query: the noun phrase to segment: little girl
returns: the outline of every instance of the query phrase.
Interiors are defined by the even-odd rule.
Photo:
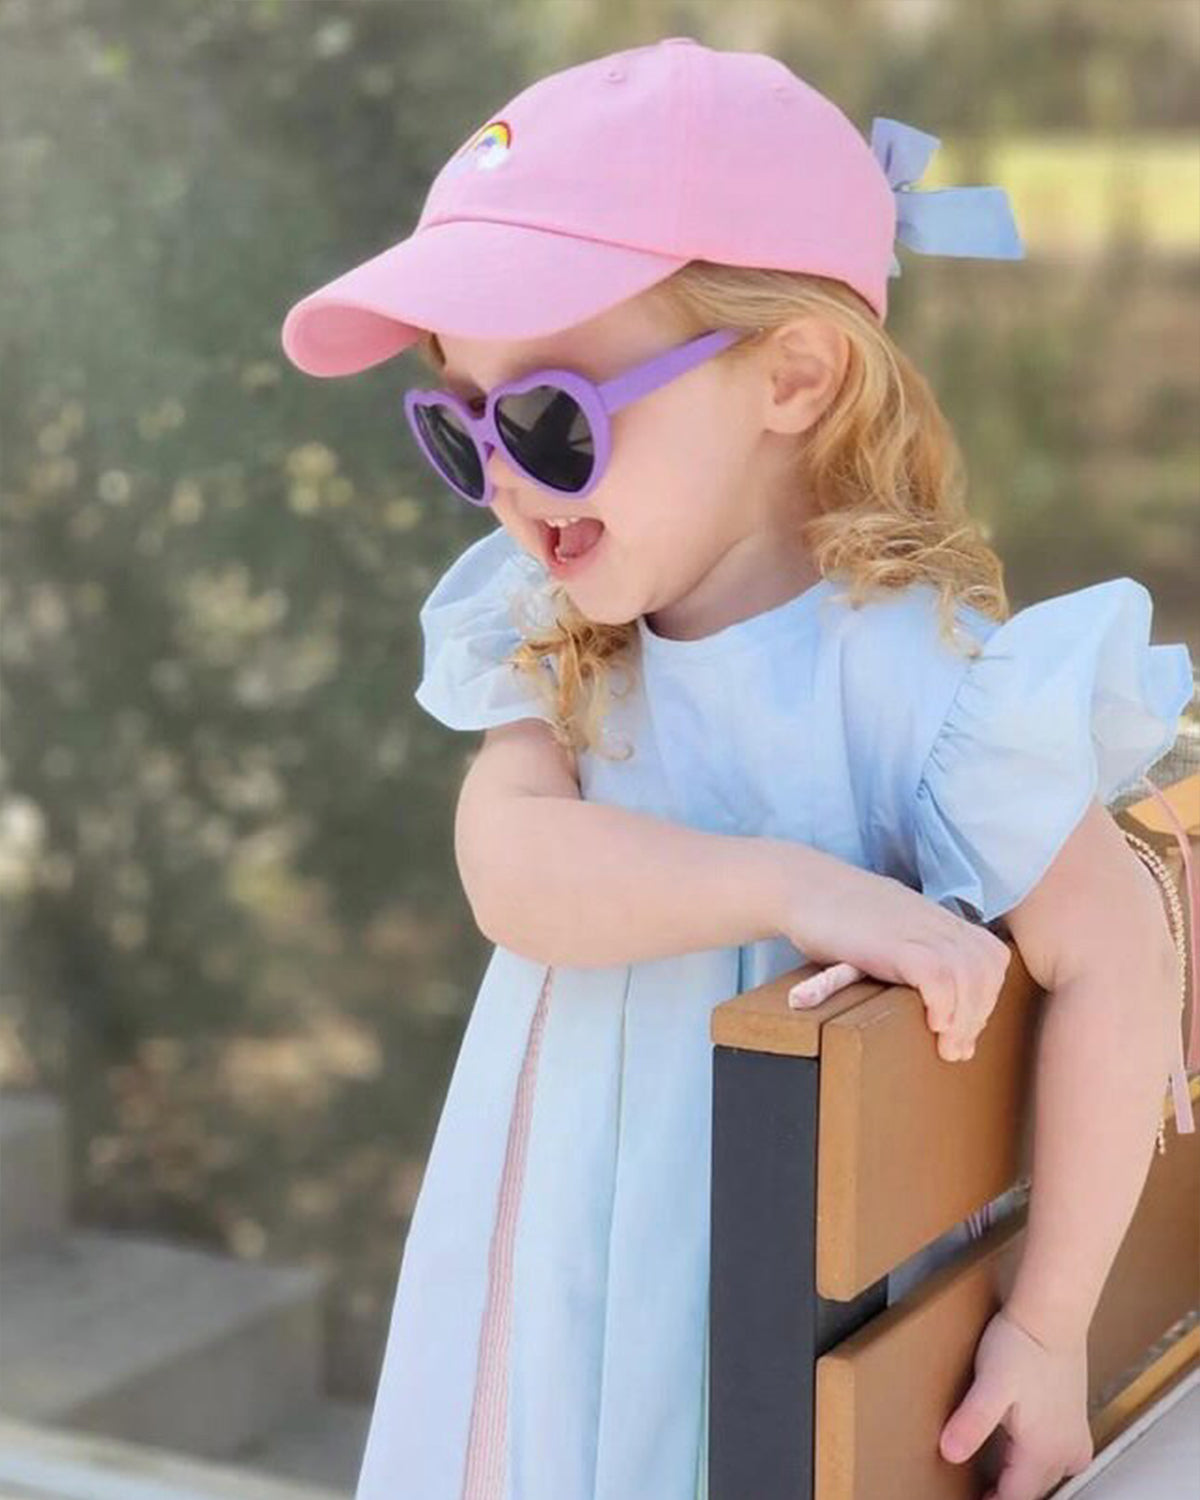
[[[1010,949],[989,927],[1007,913],[1036,979],[1083,942],[1054,873],[1069,839],[1077,860],[1107,868],[1120,902],[1105,925],[1173,958],[1159,891],[1103,808],[1170,748],[1193,684],[1185,645],[1150,646],[1151,596],[1132,578],[1105,581],[1009,615],[998,561],[965,510],[955,442],[927,384],[883,331],[895,239],[919,252],[1017,259],[1024,253],[1001,188],[912,191],[938,139],[888,119],[875,119],[869,144],[837,107],[775,59],[674,37],[568,68],[528,87],[471,136],[438,173],[414,233],[304,298],[286,316],[283,347],[299,369],[326,377],[368,369],[419,342],[439,389],[408,392],[404,407],[419,449],[460,502],[491,507],[500,524],[456,559],[420,610],[426,666],[416,699],[446,726],[486,732],[459,801],[455,850],[471,907],[494,947],[463,1038],[408,1233],[357,1500],[693,1500],[707,1489],[707,1340],[712,1007],[814,960],[918,988],[942,1058],[967,1058],[1001,986]],[[1036,1267],[986,1330],[975,1361],[980,1384],[942,1435],[946,1460],[982,1443],[987,1392],[1032,1415],[1017,1435],[1004,1500],[1032,1500],[1089,1459],[1084,1315],[1060,1341],[1031,1314],[1053,1264]],[[1181,1129],[1189,1129],[1175,979],[1149,991],[1140,1030],[1125,1023],[1126,1076],[1144,1080],[1108,1140],[1106,1207],[1119,1239],[1140,1189],[1170,1067]],[[1071,1245],[1070,1276],[1097,1292],[1108,1246]]]

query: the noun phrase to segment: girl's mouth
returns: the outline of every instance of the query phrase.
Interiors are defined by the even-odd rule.
[[[582,517],[561,529],[546,521],[538,520],[543,559],[553,575],[562,578],[573,576],[581,570],[598,550],[605,531],[604,523],[593,517]]]

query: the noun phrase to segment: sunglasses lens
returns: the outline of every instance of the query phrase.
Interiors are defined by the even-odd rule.
[[[496,424],[504,446],[514,461],[543,484],[566,493],[575,493],[583,489],[592,473],[595,462],[594,436],[586,414],[572,396],[556,386],[543,385],[515,394],[504,395],[497,403]]]
[[[427,449],[435,464],[449,481],[477,501],[484,493],[484,475],[478,449],[453,408],[443,403],[415,406],[414,416]]]

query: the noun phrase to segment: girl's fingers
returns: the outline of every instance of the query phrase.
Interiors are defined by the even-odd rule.
[[[919,992],[925,1007],[927,1025],[939,1038],[940,1044],[960,1038],[963,1027],[963,1019],[958,998],[952,986],[933,988],[927,985],[920,988]]]
[[[984,988],[982,980],[972,981],[970,967],[934,950],[926,949],[914,959],[907,957],[900,967],[906,978],[919,993],[925,1008],[928,1028],[936,1035],[939,1055],[946,1061],[966,1061],[974,1056],[977,1037],[984,1027],[995,1001],[995,996],[985,1005],[968,999]],[[865,971],[848,962],[830,965],[792,986],[787,995],[789,1008],[810,1009],[854,981],[866,977]]]
[[[791,1008],[809,1008],[824,1001],[832,994],[864,976],[863,971],[848,963],[839,963],[828,967],[793,986],[788,993],[788,1003]]]

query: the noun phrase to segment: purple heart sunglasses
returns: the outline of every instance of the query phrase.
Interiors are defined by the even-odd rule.
[[[450,390],[409,390],[403,399],[406,417],[424,457],[456,494],[477,506],[491,506],[495,489],[485,463],[495,447],[500,446],[511,465],[540,489],[552,494],[584,498],[600,483],[611,456],[611,414],[682,375],[749,333],[721,328],[678,345],[598,385],[576,371],[562,368],[541,369],[497,386],[471,404]],[[482,414],[471,410],[483,402]]]

